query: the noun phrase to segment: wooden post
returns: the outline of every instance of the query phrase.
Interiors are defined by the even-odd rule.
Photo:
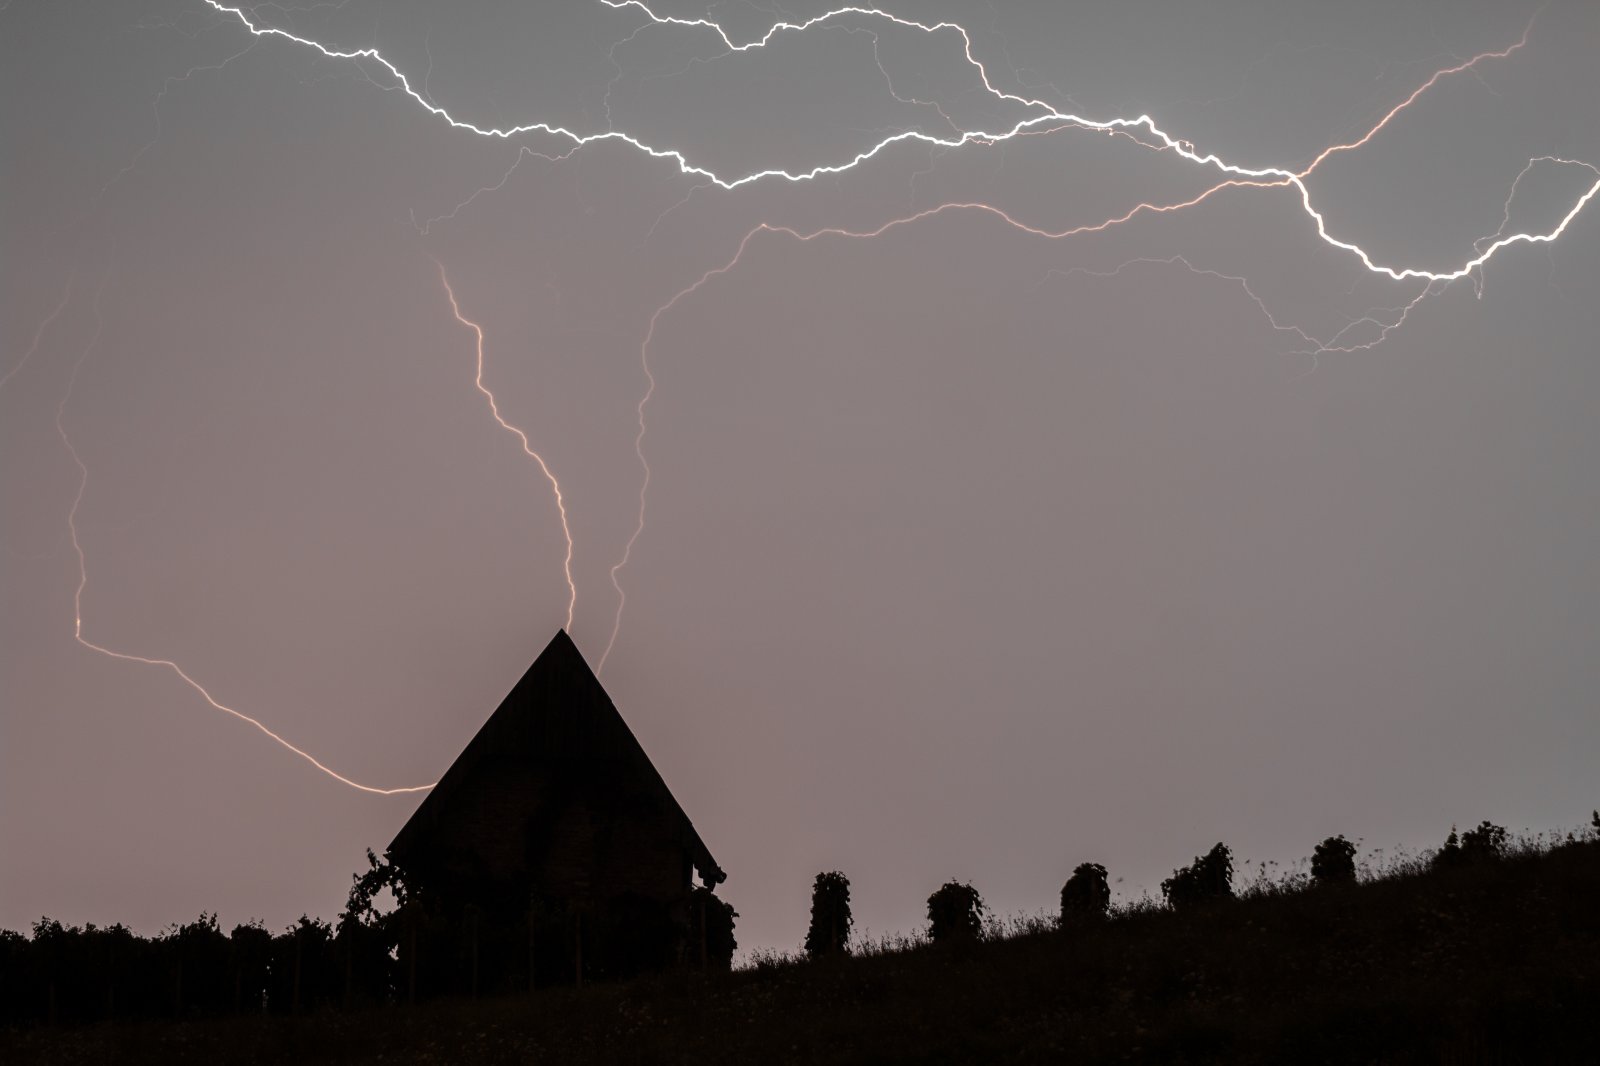
[[[708,939],[706,918],[707,914],[705,894],[702,894],[699,899],[699,931],[700,967],[703,972],[708,968]]]
[[[576,987],[581,988],[583,983],[583,967],[582,956],[583,952],[582,937],[582,913],[580,909],[575,915],[575,981]]]

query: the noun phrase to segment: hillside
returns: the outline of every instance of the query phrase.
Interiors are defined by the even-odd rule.
[[[0,1034],[0,1060],[9,1063],[317,1063],[590,1062],[610,1064],[1096,1062],[1593,1062],[1600,1043],[1600,845],[1582,842],[1453,869],[1429,870],[1421,864],[1362,885],[1295,891],[1262,891],[1183,914],[1152,906],[1132,908],[1093,928],[1029,933],[956,947],[924,946],[817,964],[779,959],[720,976],[680,975],[509,998],[300,1017],[102,1025],[76,1030],[30,1029]]]

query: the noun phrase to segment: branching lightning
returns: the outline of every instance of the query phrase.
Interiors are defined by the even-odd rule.
[[[476,358],[475,386],[485,398],[495,422],[517,438],[525,455],[534,461],[550,484],[558,510],[566,546],[564,572],[569,591],[566,627],[570,630],[573,622],[577,593],[572,571],[573,543],[565,501],[560,484],[544,458],[533,449],[525,431],[510,423],[501,415],[496,398],[483,381],[485,336],[481,325],[463,315],[443,265],[439,263],[439,275],[456,320],[473,331],[475,336]]]
[[[1121,215],[1096,222],[1053,231],[1025,223],[1000,208],[981,202],[950,202],[891,220],[867,231],[828,226],[804,233],[792,227],[761,223],[746,233],[729,260],[711,269],[669,299],[651,315],[640,349],[640,362],[648,384],[637,407],[638,429],[634,446],[643,472],[635,528],[618,563],[612,567],[611,576],[618,600],[612,633],[600,662],[602,667],[617,638],[626,601],[619,575],[629,561],[633,547],[643,532],[651,470],[642,446],[647,432],[646,409],[657,384],[649,359],[650,346],[662,316],[711,281],[735,269],[753,239],[763,233],[783,235],[803,243],[826,237],[866,239],[943,214],[957,211],[986,214],[1027,235],[1052,240],[1100,232],[1144,214],[1168,213],[1192,207],[1228,188],[1286,186],[1297,182],[1226,180],[1187,200],[1165,204],[1139,203]],[[1500,248],[1513,240],[1502,236],[1508,222],[1504,221],[1496,234],[1473,243],[1477,255],[1458,269],[1441,273],[1412,270],[1396,273],[1379,268],[1397,281],[1408,278],[1427,279],[1415,296],[1399,307],[1375,309],[1346,324],[1324,341],[1301,328],[1280,323],[1243,277],[1197,267],[1182,256],[1136,258],[1111,271],[1092,271],[1081,267],[1052,273],[1112,277],[1138,262],[1180,265],[1194,273],[1239,283],[1276,331],[1293,333],[1309,346],[1295,351],[1315,361],[1320,354],[1368,350],[1378,345],[1407,320],[1412,309],[1437,289],[1478,269]],[[1600,188],[1598,180],[1571,208],[1556,229],[1545,235],[1515,235],[1529,242],[1552,242]],[[1520,172],[1506,200],[1505,217],[1508,221],[1516,186],[1536,162],[1544,161],[1571,164],[1576,161],[1540,156]],[[1377,328],[1377,336],[1368,341],[1354,342],[1348,336],[1363,325]],[[1309,173],[1332,153],[1323,151],[1305,173]],[[1600,175],[1600,170],[1586,163],[1577,164]],[[1370,134],[1346,147],[1353,147],[1370,139]],[[1392,111],[1381,121],[1388,122],[1396,112]],[[1387,312],[1389,322],[1376,316]]]
[[[1209,277],[1236,284],[1257,307],[1274,331],[1293,335],[1308,347],[1296,348],[1290,354],[1309,356],[1314,369],[1317,356],[1328,353],[1347,353],[1370,350],[1376,347],[1404,323],[1413,309],[1432,292],[1438,291],[1434,282],[1427,282],[1410,301],[1397,307],[1374,308],[1348,322],[1325,340],[1318,338],[1301,327],[1279,321],[1262,297],[1252,289],[1247,278],[1197,266],[1183,255],[1164,257],[1139,257],[1129,260],[1110,270],[1093,270],[1085,267],[1053,268],[1046,273],[1045,279],[1078,275],[1104,279],[1119,277],[1130,268],[1141,265],[1178,266],[1197,276]],[[1350,340],[1349,335],[1364,326],[1374,327],[1378,333],[1370,340],[1359,342]],[[1388,315],[1393,321],[1386,321],[1378,315]]]
[[[642,471],[635,526],[609,576],[617,598],[614,625],[597,666],[602,670],[618,639],[626,601],[621,577],[645,528],[651,469],[645,453],[646,413],[658,385],[650,357],[660,324],[673,309],[739,265],[751,243],[765,232],[804,244],[822,239],[866,239],[952,212],[981,214],[1029,236],[1057,241],[1195,207],[1230,189],[1291,189],[1319,239],[1391,282],[1421,284],[1397,306],[1371,309],[1325,338],[1279,320],[1245,278],[1198,266],[1183,256],[1139,257],[1105,272],[1076,267],[1050,271],[1048,276],[1114,277],[1138,264],[1173,266],[1238,285],[1260,310],[1273,330],[1298,338],[1297,354],[1308,356],[1371,349],[1400,327],[1419,304],[1454,281],[1470,276],[1481,297],[1483,267],[1502,250],[1516,244],[1553,244],[1600,192],[1600,166],[1547,154],[1529,160],[1508,191],[1499,230],[1472,243],[1470,256],[1459,262],[1424,266],[1380,262],[1369,250],[1333,234],[1313,198],[1308,181],[1332,156],[1357,150],[1372,142],[1424,94],[1455,74],[1479,76],[1479,65],[1510,56],[1527,46],[1533,20],[1514,43],[1437,70],[1391,108],[1359,138],[1324,148],[1303,166],[1248,166],[1226,160],[1166,131],[1149,115],[1093,119],[1060,109],[1042,99],[1001,90],[976,55],[969,30],[952,21],[922,22],[872,7],[843,6],[803,20],[775,22],[759,37],[739,43],[714,19],[661,16],[643,0],[597,0],[602,7],[643,16],[628,41],[653,28],[711,34],[728,55],[762,50],[781,35],[800,34],[824,26],[870,35],[876,65],[895,101],[932,109],[948,127],[937,134],[918,129],[891,131],[857,153],[799,170],[772,168],[722,175],[676,148],[661,146],[611,125],[611,91],[622,74],[612,47],[610,58],[618,73],[605,88],[605,129],[584,132],[541,120],[510,126],[484,126],[457,116],[433,100],[424,73],[420,87],[375,47],[338,48],[261,21],[255,8],[203,0],[210,9],[241,24],[251,37],[245,50],[269,38],[311,49],[330,59],[357,63],[363,75],[385,90],[398,90],[428,115],[465,134],[502,141],[549,137],[557,146],[547,153],[519,143],[516,157],[497,183],[478,190],[445,214],[414,225],[426,236],[432,224],[452,218],[480,196],[501,189],[530,155],[557,162],[594,143],[618,141],[652,159],[668,161],[694,182],[676,210],[702,189],[732,190],[759,182],[801,183],[857,170],[900,144],[925,144],[935,151],[1001,145],[1016,139],[1082,131],[1124,137],[1150,149],[1174,155],[1210,174],[1216,181],[1199,193],[1169,202],[1144,201],[1100,221],[1055,230],[1023,221],[999,207],[980,201],[945,202],[862,230],[834,226],[805,230],[764,221],[746,232],[731,257],[679,290],[651,313],[638,352],[646,386],[637,406],[636,454]],[[863,21],[887,30],[958,37],[964,61],[993,100],[1025,113],[992,129],[964,128],[936,101],[900,95],[878,51],[879,30],[863,28]],[[174,662],[113,651],[84,638],[81,605],[88,574],[76,522],[89,474],[62,423],[78,370],[101,336],[97,292],[95,337],[78,357],[56,415],[56,429],[81,474],[67,524],[80,569],[74,604],[75,639],[85,647],[113,658],[169,668],[213,707],[241,719],[338,781],[367,793],[390,794],[424,791],[432,785],[385,789],[364,785],[342,776],[251,717],[220,702]],[[1539,163],[1587,169],[1595,178],[1551,228],[1539,231],[1511,231],[1512,204],[1522,179]],[[438,274],[456,321],[475,333],[476,385],[497,425],[515,437],[551,485],[567,547],[562,567],[569,591],[567,627],[573,626],[577,594],[573,571],[574,545],[562,486],[525,431],[504,419],[495,394],[485,385],[485,330],[464,315],[442,263]],[[29,362],[45,331],[70,302],[71,280],[58,307],[39,327],[27,352],[0,380],[0,389]],[[215,67],[198,67],[163,84],[161,92],[203,70],[221,69],[242,51]],[[144,145],[113,183],[136,164],[151,144]]]
[[[947,21],[925,23],[868,7],[839,7],[799,22],[779,21],[759,38],[739,44],[714,19],[661,16],[641,0],[598,0],[607,8],[639,11],[652,25],[710,31],[730,54],[762,49],[781,33],[798,33],[849,17],[876,20],[927,34],[954,33],[961,38],[963,56],[992,98],[1038,112],[1001,130],[961,129],[942,108],[933,105],[955,132],[943,137],[912,129],[893,133],[843,162],[822,164],[795,172],[771,167],[730,178],[697,164],[677,149],[659,147],[610,126],[610,85],[606,96],[607,129],[585,134],[542,121],[507,127],[481,126],[457,117],[414,88],[405,73],[374,48],[341,50],[254,20],[240,8],[205,0],[214,10],[234,16],[256,37],[281,37],[336,59],[369,60],[382,66],[413,101],[450,126],[480,136],[507,140],[536,132],[568,141],[572,151],[598,141],[621,141],[651,157],[673,161],[683,173],[725,190],[768,179],[798,182],[849,172],[901,142],[922,142],[943,150],[969,145],[994,145],[1025,136],[1071,129],[1131,135],[1142,131],[1158,143],[1137,140],[1228,176],[1197,195],[1174,203],[1140,202],[1119,216],[1055,232],[1027,224],[986,203],[945,203],[861,232],[828,227],[808,233],[764,223],[748,232],[727,264],[711,269],[652,313],[641,348],[641,364],[648,384],[638,406],[636,449],[643,472],[636,525],[610,575],[618,600],[613,630],[599,664],[603,666],[615,644],[626,600],[619,578],[643,529],[651,471],[644,454],[645,412],[657,385],[647,355],[661,316],[712,279],[735,268],[751,239],[760,232],[782,233],[804,242],[823,236],[865,238],[952,210],[983,211],[1031,235],[1054,239],[1102,231],[1143,214],[1171,213],[1198,205],[1224,189],[1293,187],[1320,240],[1357,258],[1365,269],[1395,281],[1420,280],[1426,284],[1407,304],[1389,310],[1394,320],[1385,322],[1369,314],[1347,325],[1325,343],[1296,328],[1313,360],[1320,353],[1369,347],[1387,337],[1436,286],[1474,274],[1501,250],[1514,244],[1553,243],[1600,191],[1600,177],[1576,199],[1557,225],[1547,232],[1500,232],[1473,245],[1474,255],[1457,265],[1436,269],[1379,263],[1365,248],[1331,234],[1325,216],[1314,204],[1307,180],[1328,158],[1366,146],[1429,90],[1451,75],[1475,71],[1484,61],[1506,58],[1525,47],[1535,20],[1530,20],[1517,40],[1504,49],[1483,52],[1435,72],[1389,110],[1359,138],[1325,148],[1300,170],[1276,166],[1248,167],[1225,160],[1165,131],[1148,115],[1094,119],[1062,111],[1041,99],[1006,92],[995,85],[985,65],[974,54],[971,36],[963,26]],[[1370,343],[1347,344],[1347,334],[1364,323],[1378,327],[1378,337]],[[899,96],[877,52],[878,36],[872,33],[874,56],[894,98],[903,102],[928,104]],[[531,152],[522,148],[512,169]],[[1203,273],[1178,257],[1169,260]],[[1285,329],[1267,312],[1274,329]]]
[[[598,0],[607,8],[640,10],[654,24],[711,30],[731,53],[764,48],[780,33],[799,32],[848,16],[875,19],[928,34],[950,31],[960,35],[964,57],[993,98],[1040,112],[999,131],[961,130],[955,137],[940,137],[915,129],[889,135],[845,161],[796,171],[768,167],[731,179],[694,163],[681,150],[654,146],[636,136],[612,129],[583,134],[542,120],[508,127],[482,126],[457,117],[416,89],[404,72],[375,48],[339,49],[253,19],[243,8],[205,0],[215,11],[233,16],[255,37],[277,37],[315,50],[331,59],[368,60],[381,66],[416,104],[454,128],[484,137],[506,140],[530,134],[545,134],[567,141],[575,148],[603,141],[620,141],[653,158],[672,160],[683,174],[701,178],[727,191],[768,178],[799,182],[852,171],[897,143],[920,142],[944,148],[1005,142],[1042,126],[1062,125],[1103,132],[1142,130],[1183,159],[1234,177],[1222,184],[1291,185],[1298,190],[1303,211],[1313,220],[1318,236],[1329,245],[1356,256],[1366,269],[1397,281],[1414,278],[1445,282],[1465,277],[1504,247],[1520,243],[1547,243],[1555,241],[1600,190],[1598,179],[1550,233],[1519,233],[1500,236],[1464,265],[1440,270],[1378,264],[1363,247],[1330,234],[1323,214],[1315,208],[1305,180],[1330,156],[1364,146],[1438,82],[1449,75],[1473,70],[1485,60],[1505,58],[1526,46],[1533,19],[1518,40],[1503,50],[1484,52],[1435,73],[1387,113],[1359,139],[1325,148],[1301,171],[1274,166],[1253,168],[1231,163],[1161,129],[1150,115],[1093,119],[1061,111],[1045,101],[1002,91],[993,84],[986,66],[974,56],[969,31],[954,22],[923,23],[871,7],[840,7],[800,22],[776,22],[763,37],[739,45],[713,20],[660,16],[640,0]]]

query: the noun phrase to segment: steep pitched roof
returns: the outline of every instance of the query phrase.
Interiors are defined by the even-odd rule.
[[[712,886],[726,877],[564,628],[557,633],[434,787],[390,844],[389,854],[399,857],[426,846],[435,824],[447,821],[452,797],[492,762],[503,764],[507,757],[522,761],[529,769],[576,760],[603,748],[610,764],[625,766],[633,787],[642,789],[681,822],[692,861],[704,881]]]

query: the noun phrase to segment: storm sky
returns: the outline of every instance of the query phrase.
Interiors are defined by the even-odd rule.
[[[50,917],[155,930],[211,910],[225,923],[336,914],[367,846],[382,850],[420,798],[354,790],[205,698],[159,659],[346,778],[382,790],[434,782],[568,615],[567,542],[551,482],[478,388],[475,324],[483,330],[482,384],[559,483],[572,540],[575,638],[723,867],[741,949],[797,947],[818,870],[851,877],[859,928],[911,931],[940,882],[970,879],[997,912],[1048,910],[1074,864],[1101,861],[1132,898],[1220,839],[1242,860],[1293,862],[1333,832],[1385,849],[1436,845],[1454,822],[1564,828],[1600,802],[1600,344],[1600,203],[1576,208],[1600,177],[1600,10],[1591,3],[911,3],[884,9],[938,30],[862,13],[765,34],[828,12],[824,4],[283,3],[228,13],[194,0],[82,4],[17,0],[0,12],[0,354],[0,928]],[[1327,147],[1359,141],[1437,72],[1508,48],[1437,80],[1359,147],[1326,158],[1299,189],[1270,175],[1199,198],[1239,168],[1300,174]],[[1453,274],[1505,236],[1559,235],[1507,244],[1456,281],[1392,280],[1372,265]],[[1109,130],[1050,116],[1154,121]]]

